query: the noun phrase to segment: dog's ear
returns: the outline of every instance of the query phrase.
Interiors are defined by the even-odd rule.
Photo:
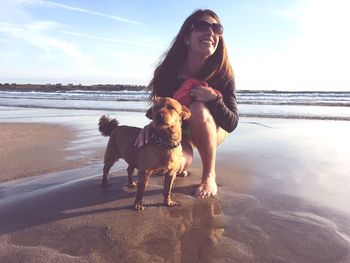
[[[154,118],[153,117],[153,113],[152,115],[153,111],[153,107],[152,107],[148,109],[146,113],[146,117],[148,117],[150,119]]]
[[[182,120],[187,120],[191,117],[191,113],[189,109],[185,106],[182,105],[182,111],[180,115],[182,118]]]
[[[151,119],[153,118],[152,114],[153,116],[153,107],[157,104],[159,104],[162,98],[157,96],[153,98],[152,101],[153,106],[147,110],[146,114],[146,118],[147,116],[150,120]]]

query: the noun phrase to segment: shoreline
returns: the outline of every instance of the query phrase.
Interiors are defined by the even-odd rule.
[[[328,121],[350,121],[350,117],[342,116],[321,116],[323,117],[317,116],[300,115],[292,114],[287,115],[271,114],[265,114],[243,113],[239,114],[240,118],[269,119],[294,120],[316,120],[323,121],[321,120]],[[68,110],[87,111],[108,111],[112,112],[116,111],[118,112],[133,113],[143,113],[146,111],[146,107],[142,108],[142,107],[134,109],[124,108],[110,108],[106,107],[102,109],[96,109],[87,107],[85,108],[74,108],[66,106],[67,107],[47,106],[40,106],[30,105],[26,106],[22,105],[12,105],[8,107],[18,108],[45,110],[43,109],[61,110],[65,110],[70,111]],[[119,102],[139,103],[144,101],[140,100],[130,101],[122,100]],[[343,107],[343,106],[326,105],[327,107],[336,108]],[[298,105],[301,106],[314,107],[318,107],[321,105]],[[260,106],[270,106],[272,105],[268,105],[260,104]],[[277,104],[272,106],[279,106]],[[248,105],[254,105],[252,104],[245,104]]]

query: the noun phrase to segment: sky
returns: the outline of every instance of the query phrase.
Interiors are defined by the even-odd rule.
[[[197,9],[211,8],[218,14],[224,27],[224,38],[235,74],[237,90],[269,90],[292,91],[299,90],[340,91],[350,91],[350,1],[346,0],[226,0],[222,1],[173,0],[71,0],[0,0],[0,83],[21,83],[44,84],[48,83],[77,84],[125,84],[146,85],[150,80],[161,55],[166,51],[186,18]]]

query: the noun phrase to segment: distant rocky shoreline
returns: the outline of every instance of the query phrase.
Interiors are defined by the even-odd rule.
[[[0,91],[39,91],[44,92],[61,91],[71,91],[75,90],[94,91],[124,91],[122,90],[131,91],[146,91],[146,86],[144,85],[113,84],[99,84],[93,85],[71,84],[63,84],[59,83],[55,84],[29,84],[7,83],[0,83]],[[321,94],[338,94],[341,96],[350,96],[350,91],[331,91],[333,90],[325,91],[294,91],[272,90],[237,90],[236,92],[239,94],[245,93],[246,94],[254,93],[265,94],[308,94],[318,96]]]
[[[115,91],[120,91],[124,90],[133,91],[141,91],[146,89],[146,86],[140,85],[108,84],[87,85],[77,84],[67,84],[65,85],[60,83],[54,84],[28,84],[6,83],[0,83],[0,90],[6,91],[41,91],[45,92],[52,91],[87,90],[94,91],[94,90]]]

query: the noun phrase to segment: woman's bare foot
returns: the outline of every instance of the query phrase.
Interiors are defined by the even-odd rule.
[[[203,179],[203,177],[201,183],[196,190],[195,195],[196,197],[203,198],[209,198],[215,196],[217,193],[217,185],[215,179],[215,174],[214,176],[210,176]]]

